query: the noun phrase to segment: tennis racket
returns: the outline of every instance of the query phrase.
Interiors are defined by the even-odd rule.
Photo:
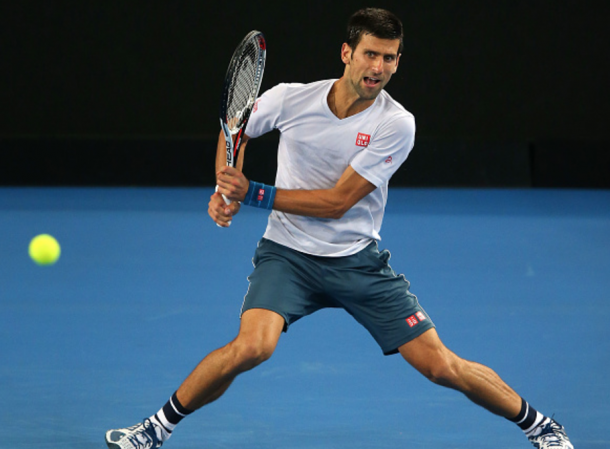
[[[234,167],[237,161],[243,136],[253,107],[258,95],[262,81],[266,57],[266,42],[262,33],[256,30],[248,33],[235,50],[232,57],[225,77],[220,108],[220,122],[226,142],[226,159],[227,165]],[[231,201],[223,196],[226,203],[230,205]]]

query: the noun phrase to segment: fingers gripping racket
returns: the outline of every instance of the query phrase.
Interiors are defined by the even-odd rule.
[[[226,142],[226,159],[227,165],[234,167],[237,161],[242,140],[253,107],[259,92],[263,76],[266,57],[266,42],[262,33],[258,31],[251,31],[241,42],[233,54],[225,78],[220,109],[220,122]],[[232,202],[224,198],[227,205]]]

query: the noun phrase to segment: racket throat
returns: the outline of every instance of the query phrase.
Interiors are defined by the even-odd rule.
[[[225,138],[226,150],[226,161],[228,166],[235,166],[235,158],[236,154],[234,142],[233,137],[234,134],[232,134],[225,122],[221,118],[221,126]]]

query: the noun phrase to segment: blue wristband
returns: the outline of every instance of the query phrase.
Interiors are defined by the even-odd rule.
[[[276,193],[276,187],[263,184],[258,182],[250,181],[248,190],[242,203],[246,205],[270,210],[272,209]]]

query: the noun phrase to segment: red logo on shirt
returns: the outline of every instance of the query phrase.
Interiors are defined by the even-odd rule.
[[[260,101],[260,99],[258,99],[254,104],[252,111],[252,113],[255,113],[256,112],[258,108],[258,104]]]
[[[370,135],[365,134],[361,133],[358,133],[356,143],[357,146],[366,147],[369,145],[370,141]]]
[[[389,156],[385,161],[385,163],[390,164],[391,164],[393,159],[392,160],[392,156]]]

